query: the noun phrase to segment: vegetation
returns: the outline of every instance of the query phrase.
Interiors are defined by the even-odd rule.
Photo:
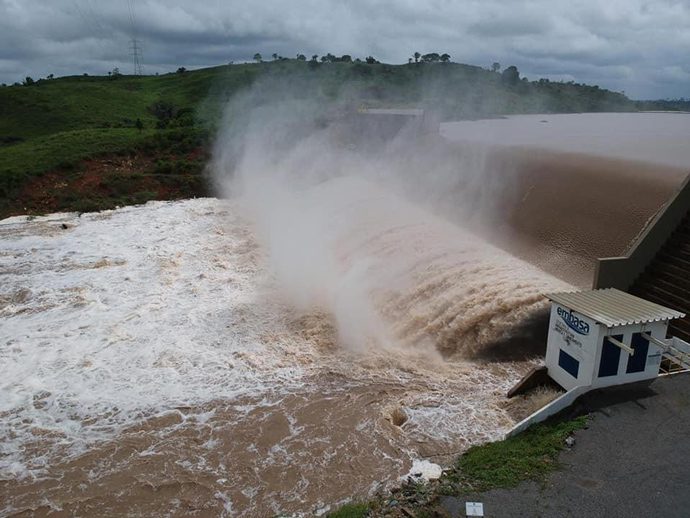
[[[410,481],[395,490],[387,497],[382,496],[367,504],[351,504],[330,515],[334,517],[357,516],[435,516],[434,511],[441,496],[457,496],[499,488],[511,488],[526,480],[543,481],[548,474],[559,467],[557,460],[558,454],[566,445],[566,440],[573,432],[586,426],[588,417],[582,416],[571,420],[553,420],[534,425],[524,432],[508,439],[473,447],[459,457],[451,468],[445,471],[439,480],[428,483]]]
[[[200,163],[209,158],[208,146],[228,99],[263,77],[277,82],[287,95],[343,101],[346,106],[433,107],[449,119],[477,118],[516,113],[604,111],[625,111],[639,109],[687,109],[687,101],[657,105],[652,102],[638,105],[621,94],[590,85],[522,79],[516,67],[510,66],[501,71],[497,62],[488,69],[450,62],[449,54],[415,54],[406,65],[385,65],[371,56],[362,59],[330,54],[288,59],[277,54],[267,63],[257,52],[252,63],[216,67],[192,71],[182,67],[169,74],[157,76],[128,76],[115,69],[106,76],[77,76],[40,79],[26,78],[23,83],[0,88],[0,217],[19,213],[74,209],[83,193],[83,184],[92,172],[88,160],[127,156],[136,157],[135,169],[128,172],[145,176],[141,192],[161,197],[199,195],[206,192]],[[186,145],[152,146],[155,138],[177,143],[194,140],[198,146],[192,150]],[[159,162],[193,163],[192,168],[148,166]],[[108,207],[116,201],[93,191],[93,208],[103,199]],[[56,190],[72,190],[72,196],[51,195],[52,191]],[[42,196],[34,196],[36,189],[44,189]],[[47,176],[56,180],[51,184],[43,179]],[[115,174],[109,170],[98,174]]]
[[[360,503],[358,504],[347,504],[341,507],[337,510],[327,515],[327,518],[365,518],[368,514],[369,509],[369,505],[365,503]]]
[[[638,109],[645,111],[677,111],[690,112],[690,99],[681,98],[676,100],[665,100],[643,101],[638,101],[637,104]]]
[[[0,217],[22,213],[42,213],[57,210],[96,210],[155,199],[206,195],[208,191],[203,175],[204,165],[208,157],[209,134],[224,99],[216,96],[212,86],[228,67],[191,72],[181,71],[164,76],[132,77],[111,72],[107,77],[79,76],[36,81],[29,86],[0,88]],[[227,88],[237,90],[251,83],[254,73],[238,65],[239,70],[224,81]],[[128,189],[113,188],[113,174],[131,183]],[[158,162],[172,163],[163,174]]]
[[[582,416],[569,421],[537,424],[531,427],[523,433],[505,440],[473,447],[460,457],[452,470],[446,474],[442,483],[441,491],[450,492],[460,490],[485,491],[490,489],[512,487],[524,480],[543,480],[547,474],[558,467],[556,460],[559,452],[565,447],[565,439],[575,431],[586,426],[587,416]]]

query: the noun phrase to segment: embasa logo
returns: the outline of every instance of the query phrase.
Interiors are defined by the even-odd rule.
[[[572,313],[572,310],[568,312],[565,308],[557,307],[557,313],[569,327],[579,334],[584,335],[589,334],[590,328],[589,324],[580,319]]]

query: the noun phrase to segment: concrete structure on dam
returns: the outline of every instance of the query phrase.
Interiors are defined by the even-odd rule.
[[[690,175],[681,186],[675,195],[662,207],[641,232],[625,256],[599,259],[595,275],[594,288],[603,288],[612,287],[627,291],[649,300],[689,314],[690,304]],[[670,323],[669,333],[686,341],[690,341],[690,320],[686,317]]]

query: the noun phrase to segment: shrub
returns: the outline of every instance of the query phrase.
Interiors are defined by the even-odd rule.
[[[173,170],[173,165],[170,161],[161,159],[157,161],[154,171],[157,174],[170,174]]]
[[[101,185],[110,191],[113,196],[119,197],[132,194],[138,191],[138,185],[144,178],[142,174],[138,173],[133,173],[131,174],[110,174],[101,181]]]
[[[66,207],[77,212],[91,212],[103,210],[112,206],[107,203],[105,199],[99,198],[81,198],[69,203]]]

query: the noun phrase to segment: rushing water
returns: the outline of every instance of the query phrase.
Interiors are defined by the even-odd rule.
[[[468,358],[466,354],[543,305],[537,293],[565,285],[460,230],[414,211],[402,214],[395,198],[369,194],[334,207],[333,216],[351,222],[333,242],[344,274],[362,257],[377,258],[362,275],[387,281],[365,284],[386,335],[350,334],[349,340],[374,340],[354,351],[339,344],[334,318],[318,309],[296,312],[285,300],[238,204],[209,199],[147,205],[94,214],[9,219],[2,222],[1,268],[3,272],[0,343],[2,374],[0,406],[0,514],[32,509],[40,515],[61,509],[65,514],[122,513],[128,510],[140,515],[209,511],[248,516],[266,516],[282,511],[314,512],[354,495],[365,495],[407,473],[415,460],[444,461],[470,444],[496,438],[516,420],[503,403],[503,393],[530,365],[526,362],[491,362]],[[333,185],[342,195],[344,184]]]

